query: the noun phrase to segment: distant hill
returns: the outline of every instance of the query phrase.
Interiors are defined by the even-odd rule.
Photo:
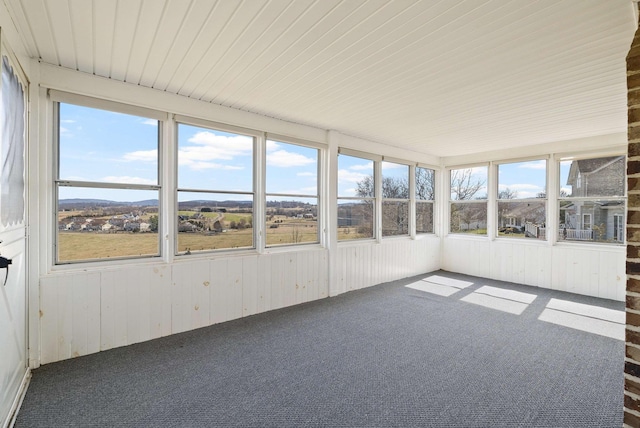
[[[91,206],[95,207],[116,206],[158,206],[158,200],[154,199],[139,201],[132,201],[134,202],[124,201],[125,202],[97,199],[91,199],[74,198],[70,199],[63,199],[59,200],[59,207],[86,207]]]
[[[98,199],[90,199],[75,198],[71,199],[60,199],[59,206],[66,209],[81,209],[93,207],[158,207],[158,200],[154,199],[139,201],[117,201]],[[251,208],[253,201],[221,201],[199,200],[192,200],[179,202],[180,208],[186,209],[200,207],[223,208],[236,207]]]

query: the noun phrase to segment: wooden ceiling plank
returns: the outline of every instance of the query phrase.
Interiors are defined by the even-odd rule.
[[[125,77],[131,60],[132,45],[132,41],[136,40],[136,36],[139,28],[138,24],[142,5],[142,0],[119,0],[117,5],[116,18],[117,27],[114,33],[110,78],[120,81],[125,81]]]
[[[125,76],[125,81],[134,84],[140,84],[148,59],[158,33],[163,14],[167,8],[167,1],[151,0],[144,0],[141,7],[138,20],[135,39],[131,40],[131,48],[130,57]],[[153,69],[152,74],[158,71]],[[180,2],[181,5],[185,2]]]
[[[112,65],[112,56],[114,33],[116,26],[116,2],[93,0],[93,7],[94,48],[93,55],[94,59],[94,73],[99,76],[110,77],[110,73]]]
[[[93,45],[94,40],[93,27],[93,9],[92,2],[81,0],[69,0],[70,25],[73,30],[73,34],[76,56],[76,66],[77,70],[88,73],[93,73],[94,60],[93,56],[94,52]]]
[[[175,32],[176,36],[172,45],[165,56],[165,60],[156,77],[153,87],[160,90],[166,90],[173,77],[180,66],[185,60],[205,26],[211,17],[215,8],[215,2],[195,1],[191,6],[187,12],[180,28]]]
[[[25,14],[28,18],[29,25],[33,38],[37,45],[41,60],[51,64],[60,65],[47,9],[44,1],[22,0],[21,4]]]

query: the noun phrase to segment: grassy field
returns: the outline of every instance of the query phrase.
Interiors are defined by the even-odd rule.
[[[98,259],[155,255],[159,253],[159,242],[157,233],[133,233],[127,232],[109,233],[60,231],[58,237],[58,261],[63,262],[92,259]],[[214,234],[208,233],[188,232],[178,233],[177,249],[178,253],[206,251],[219,249],[250,248],[254,247],[252,227],[242,229],[227,229],[223,232]],[[275,216],[266,224],[266,242],[267,246],[299,243],[318,242],[317,222],[313,220],[288,218],[284,216]],[[248,222],[251,218],[251,214],[237,213],[233,214],[225,213],[224,218],[226,226],[232,221],[238,222],[243,218]],[[214,217],[219,213],[202,213]],[[182,215],[188,215],[188,211]]]

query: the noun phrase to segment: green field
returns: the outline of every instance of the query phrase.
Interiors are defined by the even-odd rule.
[[[113,258],[147,256],[160,254],[158,233],[142,233],[122,232],[112,233],[60,231],[58,235],[58,262],[65,262],[83,260]],[[177,253],[208,251],[213,250],[254,247],[252,227],[235,229],[226,229],[219,233],[187,232],[179,233],[177,243]],[[283,216],[274,216],[266,223],[266,246],[300,243],[318,242],[317,222],[315,220],[290,218]],[[245,219],[248,223],[251,219],[251,213],[224,213],[224,220],[225,228],[232,221],[239,223],[241,219]],[[202,213],[209,217],[215,217],[220,213]],[[193,215],[193,213],[184,211],[181,215]]]

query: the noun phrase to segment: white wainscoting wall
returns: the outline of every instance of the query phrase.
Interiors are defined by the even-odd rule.
[[[395,238],[383,239],[379,244],[343,243],[337,248],[336,281],[331,290],[332,295],[338,294],[367,287],[381,283],[434,271],[440,269],[440,239],[434,235],[423,235],[413,240],[409,239]]]
[[[535,242],[527,242],[521,239],[500,239],[491,241],[485,238],[476,239],[456,236],[449,236],[444,239],[443,246],[442,269],[453,272],[500,280],[620,301],[624,301],[626,285],[625,266],[625,247],[596,244],[592,245],[580,244],[561,244],[552,246],[547,243]]]
[[[40,279],[41,364],[62,360],[198,328],[267,311],[323,298],[328,296],[328,259],[326,250],[319,248],[269,254],[223,257],[208,259],[181,260],[170,264],[133,265],[110,269],[86,271],[66,271],[48,275]]]

